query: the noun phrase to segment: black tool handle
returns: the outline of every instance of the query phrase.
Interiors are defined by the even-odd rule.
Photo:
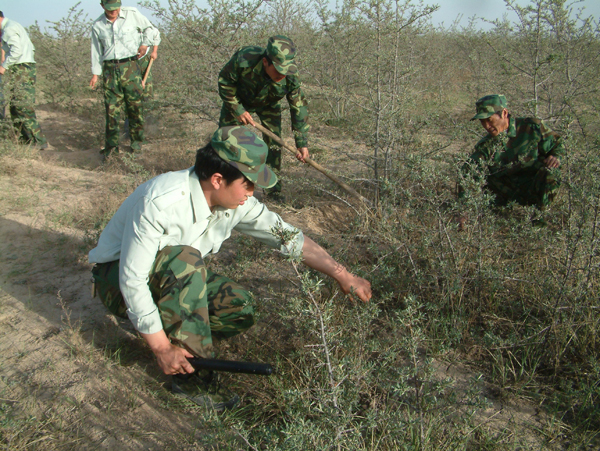
[[[254,362],[230,361],[226,360],[212,359],[190,358],[189,360],[191,364],[196,370],[203,369],[215,371],[261,375],[271,375],[274,371],[273,367],[269,364],[258,363]]]

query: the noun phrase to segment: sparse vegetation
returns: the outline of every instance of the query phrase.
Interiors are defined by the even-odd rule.
[[[597,19],[582,19],[573,5],[562,0],[532,0],[525,6],[506,1],[518,14],[518,22],[499,21],[487,32],[476,27],[435,29],[426,20],[435,7],[409,1],[291,1],[209,2],[204,10],[189,0],[144,1],[164,34],[154,73],[156,99],[151,113],[160,119],[143,154],[125,154],[101,166],[95,150],[79,161],[67,157],[96,147],[101,140],[103,111],[98,92],[88,91],[88,21],[75,6],[49,30],[31,29],[37,50],[39,102],[66,119],[83,118],[85,148],[51,153],[16,145],[4,122],[0,151],[0,233],[1,314],[0,445],[3,449],[224,449],[281,450],[596,449],[600,444],[600,314],[598,300],[600,269],[600,144],[599,111],[600,31]],[[236,234],[208,264],[247,286],[256,298],[259,323],[246,334],[219,344],[220,357],[273,362],[279,373],[269,378],[224,375],[224,381],[242,396],[241,409],[218,416],[172,396],[149,351],[130,326],[107,316],[97,300],[90,301],[86,255],[118,206],[136,186],[157,174],[191,166],[195,151],[215,129],[219,110],[217,72],[238,46],[264,43],[270,34],[287,33],[298,44],[302,78],[310,103],[312,156],[374,202],[371,210],[360,209],[327,179],[285,157],[286,205],[269,205],[304,230],[353,271],[371,281],[375,296],[368,306],[345,299],[335,285]],[[542,213],[548,226],[536,227],[530,220],[541,213],[517,206],[496,209],[474,180],[463,204],[454,196],[458,170],[483,130],[469,120],[477,97],[502,91],[515,115],[537,114],[563,135],[568,149],[560,195],[551,209]],[[469,219],[467,230],[459,233],[453,217],[464,211]]]

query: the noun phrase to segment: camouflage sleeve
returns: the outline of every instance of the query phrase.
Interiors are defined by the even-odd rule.
[[[560,158],[566,154],[563,141],[559,134],[550,129],[542,120],[540,125],[541,137],[542,135],[538,148],[546,157],[551,155]]]
[[[291,82],[293,82],[292,89],[287,95],[287,99],[289,104],[291,117],[292,129],[294,133],[296,148],[308,147],[308,134],[310,127],[308,123],[308,102],[301,88],[300,82],[299,82],[296,77],[289,77]]]
[[[489,160],[491,156],[492,148],[490,140],[488,138],[488,134],[475,145],[474,150],[470,157],[472,164],[475,163],[479,165],[482,165]]]
[[[475,149],[466,162],[461,166],[460,170],[459,179],[463,180],[470,177],[477,182],[480,178],[484,163],[489,158],[489,146],[486,145],[486,141],[482,139],[475,145]],[[459,182],[457,185],[457,191],[459,199],[465,198],[465,189]]]
[[[239,80],[240,69],[238,59],[238,53],[235,53],[225,66],[220,70],[218,81],[218,91],[225,107],[236,117],[240,116],[246,111],[237,96],[237,84]]]

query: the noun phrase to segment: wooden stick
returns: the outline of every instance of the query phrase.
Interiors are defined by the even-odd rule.
[[[154,59],[155,58],[151,57],[146,71],[143,78],[142,82],[142,86],[145,90],[145,85],[148,77],[150,73],[150,70],[152,66]]]
[[[311,166],[323,174],[331,180],[343,188],[347,192],[360,201],[366,206],[370,206],[370,201],[364,197],[344,182],[340,180],[323,167],[308,157],[303,160]],[[259,131],[268,136],[295,155],[297,154],[297,150],[294,148],[288,145],[280,138],[272,132],[261,125],[255,122],[255,126]]]

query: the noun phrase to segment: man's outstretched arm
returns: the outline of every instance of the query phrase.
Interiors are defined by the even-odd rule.
[[[345,294],[354,294],[360,298],[363,302],[368,302],[372,295],[370,282],[362,278],[349,273],[346,268],[335,260],[319,245],[305,235],[304,242],[302,250],[303,254],[303,263],[311,268],[329,276],[336,280]]]

